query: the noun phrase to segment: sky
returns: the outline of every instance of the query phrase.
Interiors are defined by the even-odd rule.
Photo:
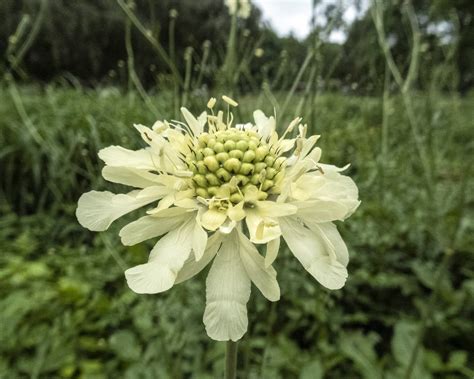
[[[277,33],[282,36],[287,35],[291,32],[298,38],[304,38],[310,32],[310,23],[312,12],[312,4],[313,0],[252,0],[252,2],[262,10],[264,20],[269,22]],[[351,5],[352,1],[347,0],[343,2],[348,5],[345,7],[344,18],[347,22],[352,22],[357,16],[357,11],[355,6]],[[340,31],[335,31],[328,37],[331,42],[343,43],[345,39],[345,34]],[[327,0],[322,3],[335,2]]]

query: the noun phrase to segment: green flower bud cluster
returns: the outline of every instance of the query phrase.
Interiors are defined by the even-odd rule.
[[[257,187],[259,200],[265,200],[269,194],[278,192],[275,184],[279,182],[283,174],[282,170],[286,157],[277,157],[267,144],[260,140],[258,133],[251,131],[245,131],[234,128],[229,129],[217,132],[213,134],[203,133],[199,136],[191,154],[186,157],[186,162],[189,168],[193,173],[192,181],[195,187],[196,195],[204,198],[221,197],[229,196],[229,200],[235,204],[240,202],[247,191],[254,191]]]

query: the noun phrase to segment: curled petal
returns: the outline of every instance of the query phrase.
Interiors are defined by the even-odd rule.
[[[280,299],[280,289],[276,277],[277,274],[273,267],[269,265],[265,265],[264,259],[258,252],[256,248],[241,231],[238,232],[239,240],[239,249],[240,257],[248,275],[252,281],[266,298],[271,301],[276,301]]]
[[[98,154],[100,159],[104,161],[108,166],[117,167],[128,167],[137,169],[152,170],[156,170],[159,168],[158,164],[159,158],[150,148],[137,150],[136,151],[127,149],[120,146],[110,146],[100,150]]]
[[[107,229],[113,221],[132,211],[157,200],[160,196],[156,195],[143,197],[139,196],[141,192],[137,190],[126,194],[114,194],[107,191],[103,192],[95,191],[91,191],[86,193],[81,196],[78,202],[78,207],[76,211],[76,216],[80,224],[86,228],[93,231],[103,231]]]
[[[335,252],[328,248],[321,236],[302,225],[296,218],[291,216],[279,219],[282,230],[282,235],[291,251],[309,273],[321,284],[329,289],[339,289],[343,287],[347,278],[347,270],[344,264],[338,261]]]
[[[104,179],[110,182],[117,183],[133,187],[140,188],[144,188],[149,186],[153,186],[157,185],[157,180],[159,176],[151,173],[146,170],[142,169],[138,169],[127,167],[121,167],[105,166],[102,170],[102,175]]]
[[[192,231],[195,222],[193,218],[191,220],[178,229],[170,232],[159,240],[151,252],[148,263],[133,267],[125,271],[127,282],[130,288],[135,292],[141,294],[150,294],[163,292],[171,288],[174,284],[178,273],[182,268],[190,253],[191,249],[191,240],[189,236]]]
[[[216,232],[209,238],[207,243],[206,248],[200,260],[196,261],[195,257],[191,254],[179,272],[175,284],[183,282],[189,279],[197,274],[213,259],[221,245],[223,236],[220,233]]]
[[[153,216],[145,216],[127,225],[121,229],[119,235],[123,244],[127,246],[134,245],[148,239],[160,236],[170,231],[175,229],[184,223],[191,215],[188,213],[183,211],[176,214],[167,216],[166,219],[156,216],[160,214]],[[176,209],[182,210],[179,208],[171,208]]]
[[[214,209],[210,209],[208,210],[202,214],[201,221],[202,226],[211,231],[215,231],[216,230],[225,222],[226,218],[227,217],[225,213]]]
[[[280,238],[275,238],[277,239],[272,240],[267,243],[267,246],[265,258],[265,267],[267,267],[271,265],[275,260],[278,254],[279,249],[280,245]]]

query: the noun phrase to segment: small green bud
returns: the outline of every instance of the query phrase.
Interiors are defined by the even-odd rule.
[[[259,173],[267,167],[266,163],[262,162],[259,162],[255,164],[255,172],[258,173]]]
[[[210,188],[209,186],[207,190],[210,196],[215,196],[217,193],[219,187],[215,186],[211,186]]]
[[[228,154],[224,152],[221,152],[216,155],[216,157],[217,161],[221,163],[223,163],[229,159],[229,155]]]
[[[274,176],[273,180],[275,183],[279,183],[282,179],[283,181],[284,174],[283,172],[279,172]]]
[[[216,140],[215,138],[209,138],[208,143],[207,141],[207,146],[212,149],[215,145],[217,141]]]
[[[254,170],[254,165],[250,163],[244,163],[246,162],[242,163],[240,170],[240,174],[247,175],[253,172]]]
[[[232,150],[229,153],[229,155],[231,158],[235,158],[239,160],[241,160],[243,157],[244,153],[240,150]]]
[[[277,169],[281,168],[284,163],[285,163],[286,159],[285,157],[280,157],[276,159],[274,164],[273,167]]]
[[[256,143],[258,145],[260,145],[261,141],[257,133],[257,136],[254,136],[250,137],[250,141],[252,141]]]
[[[223,163],[225,169],[230,172],[238,173],[241,167],[241,162],[236,158],[229,158],[228,160]]]
[[[272,167],[275,161],[275,157],[271,155],[267,155],[264,161],[267,165],[268,167]]]
[[[202,160],[199,160],[196,164],[198,172],[201,174],[206,174],[208,171],[206,166]]]
[[[206,156],[203,161],[209,171],[214,172],[219,168],[219,163],[215,156]]]
[[[230,201],[235,204],[239,203],[240,202],[243,200],[242,196],[237,192],[233,194],[230,197]]]
[[[230,137],[231,140],[237,143],[239,140],[240,142],[241,137],[240,133],[233,133]]]
[[[267,167],[266,170],[266,178],[269,179],[273,179],[273,178],[278,172],[277,170],[271,167]]]
[[[207,147],[203,149],[203,155],[206,157],[215,155],[214,150],[210,148]]]
[[[231,179],[231,174],[224,168],[219,168],[216,172],[216,176],[223,181],[227,182],[228,181]]]
[[[243,187],[244,186],[248,183],[250,179],[245,175],[243,175],[239,174],[235,176],[237,178],[239,185],[240,183]]]
[[[209,134],[205,132],[201,134],[200,134],[198,138],[198,141],[204,145],[207,145],[209,138]]]
[[[204,156],[201,149],[195,152],[196,158],[197,161],[201,161],[204,157]]]
[[[244,154],[242,159],[244,163],[245,162],[252,162],[255,158],[255,152],[251,150],[247,150]]]
[[[193,179],[196,184],[201,187],[207,187],[208,185],[206,178],[202,175],[201,174],[197,174],[193,176]]]
[[[226,151],[230,151],[235,149],[236,145],[234,141],[230,140],[227,140],[224,144],[224,148]]]
[[[260,146],[255,150],[256,158],[255,156],[255,161],[258,162],[263,161],[269,152],[269,148],[267,146],[263,145],[261,146]]]
[[[271,180],[267,179],[266,178],[263,182],[261,189],[264,191],[266,191],[271,188],[274,184],[275,183]]]
[[[196,167],[194,163],[189,163],[188,166],[189,170],[195,174],[198,172]]]
[[[236,143],[236,148],[241,151],[244,152],[246,152],[248,149],[248,145],[247,141],[243,140],[241,140]]]
[[[217,186],[221,184],[219,180],[215,174],[209,173],[210,174],[206,174],[205,178],[211,186]]]
[[[259,145],[259,142],[253,141],[255,140],[251,140],[248,142],[248,146],[249,150],[256,150]]]
[[[258,188],[254,185],[249,183],[242,188],[242,192],[246,195],[252,193],[258,192]]]
[[[257,198],[257,199],[262,201],[267,199],[268,195],[267,193],[262,191],[258,191]]]
[[[197,188],[196,189],[196,195],[204,198],[208,198],[209,196],[208,191],[204,188],[199,187]]]
[[[214,153],[219,153],[224,152],[224,144],[221,142],[216,142],[213,147],[213,150],[216,152]]]
[[[250,182],[255,185],[259,185],[260,183],[260,176],[259,174],[255,174],[250,178]]]

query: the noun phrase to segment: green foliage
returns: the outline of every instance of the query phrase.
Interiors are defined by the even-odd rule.
[[[348,284],[340,291],[326,291],[309,276],[285,248],[275,262],[283,299],[272,305],[255,290],[249,303],[249,332],[239,344],[239,376],[251,378],[403,378],[409,367],[415,345],[420,344],[412,370],[412,378],[464,378],[473,376],[474,249],[473,192],[469,159],[473,151],[472,98],[446,97],[434,93],[413,95],[413,106],[435,176],[431,193],[425,183],[402,99],[396,96],[385,99],[324,94],[313,98],[296,95],[289,99],[286,114],[277,115],[281,129],[299,112],[310,125],[311,133],[322,134],[323,161],[342,166],[350,161],[349,173],[359,186],[362,205],[348,223],[339,226],[351,252]],[[92,234],[79,226],[74,215],[77,198],[89,189],[123,191],[122,186],[106,184],[99,178],[101,166],[96,154],[100,148],[116,143],[135,149],[142,144],[131,123],[152,124],[156,119],[136,92],[123,93],[111,88],[95,90],[19,87],[12,82],[0,90],[0,247],[0,377],[65,378],[185,378],[212,378],[222,376],[224,344],[208,340],[202,322],[205,298],[205,272],[163,294],[151,296],[136,295],[127,288],[122,271],[146,260],[151,244],[121,247],[117,234],[120,221],[108,232]],[[274,105],[264,96],[244,95],[235,115],[238,121],[247,121],[256,105],[270,114],[287,100],[287,93],[274,93]],[[169,94],[149,98],[164,119],[174,117]],[[382,156],[381,142],[385,109],[388,130],[386,150]],[[201,110],[208,99],[192,98],[191,109]],[[450,258],[447,272],[437,275],[446,255]]]

